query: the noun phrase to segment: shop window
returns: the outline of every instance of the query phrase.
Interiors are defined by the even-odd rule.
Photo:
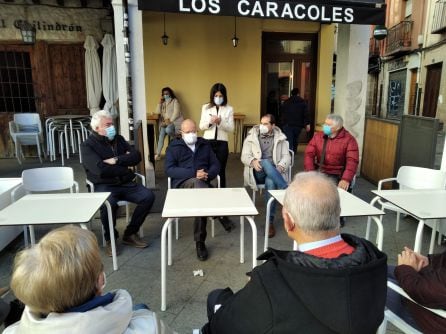
[[[387,118],[394,119],[401,119],[404,112],[405,89],[406,83],[406,70],[395,71],[389,74],[388,98],[387,105]]]
[[[0,51],[0,112],[11,112],[15,113],[24,112],[36,112],[34,91],[32,81],[32,71],[31,67],[30,56],[28,52]]]

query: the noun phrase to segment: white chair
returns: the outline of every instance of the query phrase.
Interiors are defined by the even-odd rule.
[[[377,334],[385,334],[387,327],[387,322],[389,322],[405,333],[413,333],[415,334],[422,333],[414,328],[408,324],[402,319],[400,318],[394,313],[390,309],[385,310],[385,314],[383,322],[378,329]],[[392,282],[388,281],[387,284],[388,288],[393,290],[405,298],[417,304],[425,309],[430,311],[443,318],[446,318],[446,310],[428,308],[420,304],[415,301],[399,286]]]
[[[11,193],[12,200],[14,201],[18,199],[20,192],[31,193],[52,192],[56,191],[69,190],[71,194],[74,192],[79,193],[79,188],[78,184],[74,179],[73,169],[70,167],[46,167],[42,168],[37,168],[24,170],[22,173],[22,184]],[[25,243],[27,246],[27,227],[24,227]],[[31,233],[31,243],[34,244],[34,233]]]
[[[129,202],[127,201],[120,201],[116,204],[119,206],[125,206],[126,214],[126,223],[128,224],[130,219],[129,210]],[[135,174],[140,180],[141,184],[145,187],[146,187],[146,179],[142,174],[136,173]],[[89,187],[89,192],[95,192],[94,187],[94,185],[90,180],[86,179],[87,186]],[[106,244],[106,241],[104,235],[104,229],[101,223],[102,231],[102,237],[103,245],[105,248]],[[140,238],[144,237],[143,227],[141,226],[139,233]]]
[[[414,189],[418,190],[427,189],[445,189],[446,183],[446,172],[444,171],[426,168],[411,166],[401,166],[399,169],[396,177],[383,179],[378,182],[378,190],[382,190],[382,185],[387,182],[391,182],[395,181],[399,184],[399,189]],[[396,206],[391,203],[383,201],[382,199],[378,199],[377,202],[381,207],[382,210],[388,210],[396,212],[397,215],[396,220],[396,232],[399,232],[400,214],[410,215],[407,212]],[[433,228],[432,233],[432,238],[435,238],[436,228],[436,223],[433,224],[428,222],[427,225]],[[441,234],[439,235],[439,241],[440,243]],[[432,248],[429,252],[433,252]]]
[[[14,116],[14,120],[9,122],[9,128],[10,134],[15,146],[15,154],[18,161],[21,165],[21,158],[25,158],[23,153],[22,146],[26,146],[33,145],[37,146],[37,150],[39,159],[42,164],[41,152],[45,155],[44,151],[41,146],[43,143],[43,135],[41,122],[40,117],[38,113],[15,113]]]
[[[175,218],[175,228],[176,240],[180,239],[179,238],[178,218]],[[214,237],[215,227],[214,221],[213,217],[209,217],[211,218],[211,236]],[[218,174],[216,178],[217,180],[217,188],[220,188],[220,177]],[[171,189],[171,177],[168,177],[168,189]]]
[[[286,174],[285,175],[285,179],[289,184],[292,180],[292,169],[294,165],[294,152],[293,150],[289,150],[289,151],[291,158],[291,162]],[[260,192],[260,193],[265,189],[265,185],[263,184],[257,184],[257,190],[261,191]],[[256,196],[256,189],[253,188],[252,191],[252,199],[255,204]]]

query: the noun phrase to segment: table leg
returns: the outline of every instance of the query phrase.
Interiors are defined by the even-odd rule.
[[[268,247],[268,234],[270,222],[269,223],[269,218],[272,204],[275,199],[275,198],[271,196],[267,203],[266,210],[266,218],[265,227],[264,246],[264,251],[266,251]]]
[[[252,246],[253,244],[252,253],[252,266],[254,269],[257,265],[257,230],[256,225],[252,217],[250,216],[246,216],[246,218],[250,224],[251,225],[252,233]]]
[[[29,229],[30,235],[31,246],[34,246],[35,244],[35,234],[33,225],[29,225]]]
[[[74,155],[75,151],[74,137],[73,128],[72,120],[70,117],[69,121],[70,125],[70,135],[72,150],[72,152]]]
[[[167,231],[173,220],[173,218],[168,218],[164,224],[162,229],[161,236],[161,311],[165,311],[166,309],[166,237]]]
[[[434,219],[433,225],[432,227],[431,242],[430,240],[429,254],[433,254],[434,250],[435,238],[438,225],[438,219]]]
[[[168,226],[168,246],[168,265],[171,266],[172,264],[172,227],[170,223]]]
[[[377,234],[376,243],[379,250],[382,250],[383,242],[383,230],[382,219],[382,215],[381,215],[379,220],[376,216],[369,217],[368,222],[369,224],[369,219],[373,219],[377,226]],[[365,238],[368,239],[368,237]]]
[[[370,229],[371,217],[368,217],[368,219],[367,223],[365,239],[368,240],[369,238],[370,233]],[[370,205],[374,206],[374,205],[380,198],[379,196],[375,196],[370,203]],[[380,223],[382,227],[382,216],[380,216],[381,221]]]
[[[420,253],[421,249],[422,241],[422,236],[424,225],[424,220],[420,220],[418,224],[417,230],[416,233],[414,248],[414,251]]]
[[[244,263],[244,216],[240,216],[240,263]]]
[[[116,250],[116,243],[114,233],[113,219],[111,207],[110,203],[107,200],[103,203],[106,205],[108,218],[110,235],[110,239],[112,248],[112,252],[113,266],[114,271],[118,270],[118,266]]]

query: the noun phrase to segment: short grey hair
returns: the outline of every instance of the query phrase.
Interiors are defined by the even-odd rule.
[[[101,119],[106,118],[113,118],[110,112],[106,110],[100,110],[96,112],[92,115],[92,116],[90,124],[91,129],[96,132],[96,128],[99,127]]]
[[[343,127],[343,119],[340,115],[334,114],[328,114],[326,118],[332,120],[336,129],[339,129]]]
[[[296,174],[293,181],[286,190],[284,201],[284,207],[288,212],[296,225],[306,233],[311,234],[318,234],[319,232],[336,230],[339,226],[340,218],[340,200],[338,191],[336,185],[330,178],[323,174],[318,172],[313,171],[311,172],[303,172]]]

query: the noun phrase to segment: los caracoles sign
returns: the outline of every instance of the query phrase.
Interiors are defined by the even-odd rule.
[[[315,1],[304,0],[300,1],[264,0],[138,0],[139,9],[143,10],[197,14],[231,16],[248,17],[268,19],[277,19],[331,23],[362,24],[384,24],[385,20],[385,4],[379,0],[321,1],[323,0]]]

